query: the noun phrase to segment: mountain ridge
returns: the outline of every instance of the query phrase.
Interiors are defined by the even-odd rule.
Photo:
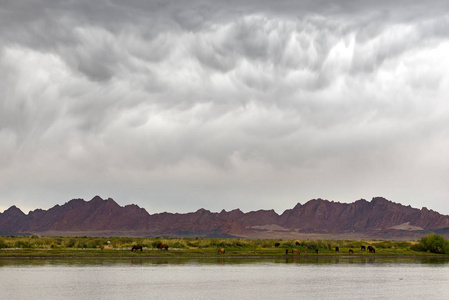
[[[425,208],[419,209],[393,202],[381,197],[375,197],[370,201],[363,199],[350,203],[341,203],[318,198],[310,200],[303,204],[299,203],[279,214],[272,210],[258,210],[245,213],[238,209],[228,211],[212,212],[203,208],[187,213],[171,213],[167,212],[151,214],[136,204],[121,206],[112,198],[104,199],[96,195],[91,200],[73,199],[61,205],[56,205],[47,210],[37,209],[26,214],[14,205],[0,214],[0,234],[80,235],[101,236],[181,236],[262,238],[296,238],[317,236],[321,235],[326,238],[353,237],[395,239],[414,239],[430,232],[440,232],[448,237],[449,231],[449,216]]]

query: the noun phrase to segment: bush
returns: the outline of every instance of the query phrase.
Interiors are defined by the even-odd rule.
[[[170,245],[172,248],[185,248],[185,247],[184,243],[180,242],[176,242]]]
[[[20,240],[15,243],[15,247],[18,248],[32,248],[32,246],[30,242],[26,241],[24,241]]]
[[[71,239],[66,243],[66,247],[71,248],[72,248],[76,246],[76,242],[77,242],[75,239]]]
[[[377,248],[391,249],[400,248],[410,248],[412,244],[410,242],[406,241],[380,241],[382,242],[377,242],[372,245],[376,247]]]
[[[4,240],[5,239],[0,238],[0,248],[7,248],[8,246]]]
[[[421,251],[433,253],[444,254],[448,254],[449,252],[449,241],[448,241],[441,235],[435,233],[424,236],[418,243],[418,244],[412,246],[411,249],[417,251]]]

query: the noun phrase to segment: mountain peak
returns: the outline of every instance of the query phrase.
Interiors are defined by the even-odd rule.
[[[94,197],[88,202],[95,202],[104,201],[104,199],[103,199],[99,196],[98,195]]]
[[[295,210],[300,208],[302,205],[302,204],[298,202],[294,207],[293,209],[295,209]]]
[[[202,214],[206,213],[210,213],[212,212],[203,208],[198,209],[195,213],[201,213]]]
[[[106,201],[106,205],[110,206],[119,207],[121,206],[116,202],[116,201],[111,198],[109,198],[104,201]]]
[[[26,216],[19,208],[14,205],[13,205],[3,212],[3,215],[6,216],[13,216],[15,217]]]

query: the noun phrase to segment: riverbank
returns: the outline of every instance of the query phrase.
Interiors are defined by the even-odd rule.
[[[0,259],[5,258],[104,258],[209,258],[213,257],[234,258],[259,258],[282,257],[287,258],[336,257],[363,257],[367,258],[382,257],[442,257],[444,256],[449,257],[448,255],[435,254],[408,250],[380,249],[376,250],[376,253],[370,253],[367,251],[358,251],[350,254],[349,249],[342,249],[338,252],[334,251],[320,251],[318,253],[292,253],[291,248],[286,255],[285,249],[255,249],[251,250],[231,249],[227,249],[224,254],[218,254],[216,249],[168,249],[170,250],[148,249],[144,248],[143,251],[131,252],[131,249],[34,249],[0,249]]]
[[[317,240],[245,239],[191,238],[192,237],[178,238],[163,237],[141,238],[105,237],[98,238],[92,237],[42,237],[34,236],[28,237],[9,236],[0,238],[0,258],[36,258],[40,257],[45,258],[95,257],[128,258],[138,257],[145,258],[161,257],[166,258],[225,257],[300,257],[345,256],[360,257],[383,256],[387,257],[406,256],[429,256],[442,255],[419,251],[415,251],[416,242],[410,241],[353,240]],[[157,248],[161,243],[168,245],[168,250]],[[142,250],[131,251],[132,247],[137,245],[142,246]],[[224,249],[224,253],[217,250]]]

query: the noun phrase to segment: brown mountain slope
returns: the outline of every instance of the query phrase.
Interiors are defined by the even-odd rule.
[[[263,237],[280,238],[303,238],[309,235],[325,234],[327,238],[347,236],[354,236],[382,238],[416,238],[432,231],[444,233],[449,232],[449,217],[425,208],[420,210],[389,201],[383,198],[373,198],[371,202],[362,199],[351,203],[341,203],[319,199],[310,200],[303,205],[299,204],[279,215],[274,210],[262,210],[245,213],[237,209],[228,212],[224,210],[219,213],[214,213],[204,209],[185,214],[171,213],[149,214],[146,210],[135,205],[120,206],[112,199],[104,200],[97,196],[90,200],[74,199],[61,206],[57,205],[48,210],[36,209],[27,215],[14,206],[0,214],[0,234],[26,234],[35,233],[45,235],[85,235],[168,236],[234,237],[259,238]]]
[[[286,210],[280,217],[279,224],[284,227],[298,229],[307,232],[329,232],[333,233],[338,232],[368,232],[384,230],[407,223],[418,228],[431,230],[449,227],[449,217],[424,208],[421,210],[416,209],[389,201],[383,198],[378,197],[369,202],[363,199],[352,203],[338,203],[320,199],[310,201],[303,205],[299,204],[290,210]]]

